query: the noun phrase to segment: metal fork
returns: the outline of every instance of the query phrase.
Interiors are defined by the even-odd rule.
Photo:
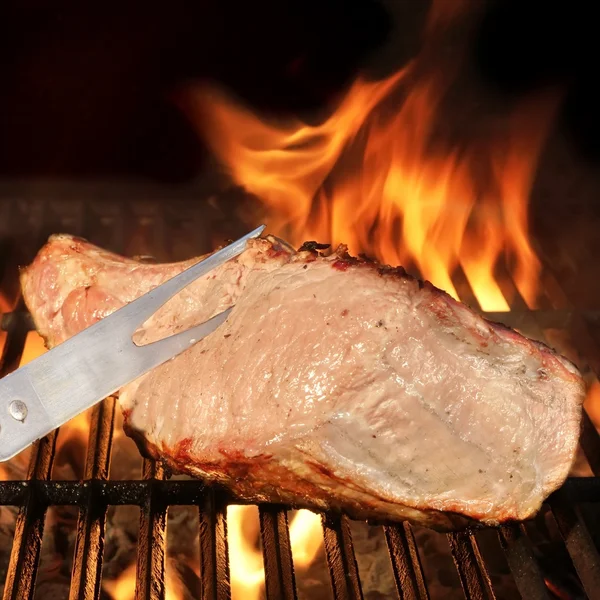
[[[163,339],[141,346],[134,343],[132,336],[143,323],[170,299],[193,281],[242,253],[245,249],[248,240],[259,236],[266,227],[260,226],[248,234],[189,268],[44,354],[0,380],[0,461],[6,461],[35,441],[150,370],[179,354],[217,329],[229,317],[232,306],[203,323]]]

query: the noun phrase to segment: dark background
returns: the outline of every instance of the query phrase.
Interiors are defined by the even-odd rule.
[[[216,81],[258,111],[311,118],[325,106],[332,106],[359,72],[379,79],[396,71],[419,53],[430,2],[426,0],[214,0],[174,0],[164,4],[127,0],[116,4],[91,5],[68,0],[6,1],[0,2],[0,260],[11,256],[11,265],[26,264],[51,232],[64,231],[91,236],[94,242],[126,254],[151,252],[163,259],[162,246],[178,244],[172,255],[182,258],[208,251],[224,239],[245,233],[252,218],[245,217],[246,195],[234,187],[217,167],[178,104],[185,85]],[[558,4],[540,0],[437,0],[449,12],[466,5],[468,16],[454,31],[436,30],[434,46],[426,52],[428,58],[452,69],[460,56],[462,67],[441,122],[452,143],[488,135],[488,123],[532,91],[560,87],[566,95],[542,154],[529,204],[530,228],[542,261],[552,269],[575,305],[595,310],[600,309],[600,149],[597,30],[593,1],[577,0]],[[168,211],[167,225],[153,212],[158,204]]]
[[[301,114],[334,100],[359,70],[375,65],[376,75],[391,73],[417,53],[428,4],[421,0],[335,0],[173,1],[169,3],[133,2],[97,5],[69,0],[50,2],[5,2],[0,5],[0,177],[72,177],[134,176],[169,182],[181,182],[196,177],[207,156],[204,148],[173,100],[178,88],[190,80],[212,80],[224,84],[251,105],[264,110]],[[468,61],[490,93],[513,98],[536,87],[559,83],[569,89],[557,127],[565,131],[582,160],[599,160],[596,78],[597,68],[592,2],[551,3],[539,1],[508,0],[490,3],[478,26]]]

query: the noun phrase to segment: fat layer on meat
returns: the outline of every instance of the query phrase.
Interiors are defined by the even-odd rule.
[[[475,520],[491,525],[530,517],[538,511],[544,499],[564,482],[573,461],[579,434],[584,387],[576,367],[552,350],[509,329],[487,321],[430,284],[417,281],[403,271],[351,258],[343,248],[324,256],[309,246],[295,253],[272,237],[251,241],[243,254],[195,282],[161,308],[136,334],[137,343],[147,343],[199,323],[235,304],[227,322],[211,335],[119,391],[127,431],[146,454],[166,460],[174,469],[223,484],[245,500],[282,502],[321,510],[342,510],[357,518],[408,520],[439,529],[455,529]],[[21,277],[24,299],[49,347],[56,345],[199,260],[171,264],[146,264],[107,252],[77,237],[53,235]]]

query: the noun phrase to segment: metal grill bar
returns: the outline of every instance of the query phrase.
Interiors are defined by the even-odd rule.
[[[231,596],[228,553],[226,511],[225,503],[220,500],[214,491],[208,490],[202,500],[199,513],[200,531],[201,588],[201,596],[203,600],[229,600]]]
[[[335,599],[362,600],[363,596],[352,540],[350,528],[347,518],[324,514],[321,518],[324,532],[324,541],[326,554],[334,597]]]
[[[554,494],[550,501],[551,508],[572,560],[584,588],[589,597],[593,598],[600,590],[600,556],[580,515],[569,495],[568,488],[562,488]]]
[[[145,458],[143,470],[144,479],[148,480],[150,484],[150,489],[141,511],[136,580],[136,589],[135,596],[136,600],[159,600],[165,598],[165,553],[167,505],[161,495],[156,492],[155,480],[164,480],[164,470],[157,462]]]
[[[272,507],[260,506],[259,514],[263,546],[266,592],[268,600],[296,600],[297,597],[287,515],[285,507]]]
[[[107,504],[99,499],[97,481],[107,480],[109,470],[115,411],[115,398],[108,398],[94,408],[91,421],[85,473],[86,480],[93,480],[87,484],[85,504],[80,511],[78,522],[75,554],[70,593],[70,600],[99,600],[101,591],[101,579]]]
[[[459,574],[465,595],[468,600],[483,600],[487,598],[495,599],[495,595],[492,588],[490,577],[479,550],[475,537],[472,533],[465,533],[461,532],[448,534],[448,539],[455,565]]]
[[[423,572],[412,528],[407,522],[397,526],[385,526],[384,530],[392,563],[398,595],[401,600],[429,600],[429,595],[425,583]]]
[[[17,518],[13,543],[4,591],[3,600],[29,600],[33,598],[36,575],[39,562],[41,545],[47,508],[46,504],[41,502],[35,492],[35,488],[30,488],[26,495],[25,503],[22,507]],[[27,479],[42,480],[50,479],[58,430],[56,430],[36,443],[33,451],[30,471]]]
[[[0,481],[0,506],[22,506],[31,490],[35,489],[35,494],[40,502],[49,506],[84,506],[87,499],[87,491],[93,483],[95,497],[110,506],[143,506],[151,492],[152,488],[161,501],[169,506],[194,505],[202,507],[208,488],[200,481],[187,480],[179,481],[175,480],[153,481],[134,480],[106,481],[58,481],[31,480],[33,481]],[[574,502],[600,502],[600,478],[571,478],[564,484]],[[230,498],[226,503],[233,503],[234,499]],[[242,500],[234,500],[239,504]]]
[[[550,596],[539,567],[533,555],[531,544],[522,526],[514,525],[499,528],[498,532],[500,543],[503,549],[518,589],[523,599],[540,600],[550,600]]]

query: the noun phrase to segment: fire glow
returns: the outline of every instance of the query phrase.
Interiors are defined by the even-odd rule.
[[[256,507],[250,506],[230,505],[227,509],[228,539],[230,562],[232,598],[242,600],[258,600],[261,596],[265,578],[262,552],[252,543],[259,538],[259,521]],[[308,510],[298,510],[290,524],[290,543],[294,565],[297,570],[307,568],[313,561],[322,544],[323,538],[320,516]]]
[[[433,2],[421,55],[403,69],[380,82],[358,78],[326,120],[314,126],[295,121],[284,125],[271,123],[231,100],[224,92],[199,86],[182,93],[182,106],[233,180],[260,200],[269,231],[298,246],[308,240],[348,245],[351,254],[364,253],[392,266],[403,265],[459,299],[452,277],[461,269],[483,311],[509,311],[509,306],[494,278],[497,262],[505,260],[518,289],[530,308],[535,308],[540,264],[528,236],[528,202],[538,158],[557,104],[556,93],[530,99],[499,119],[491,133],[459,147],[432,143],[440,117],[442,102],[452,83],[456,68],[447,68],[447,60],[437,61],[438,67],[423,69],[422,57],[431,53],[428,43],[442,24],[449,26],[448,2]]]

